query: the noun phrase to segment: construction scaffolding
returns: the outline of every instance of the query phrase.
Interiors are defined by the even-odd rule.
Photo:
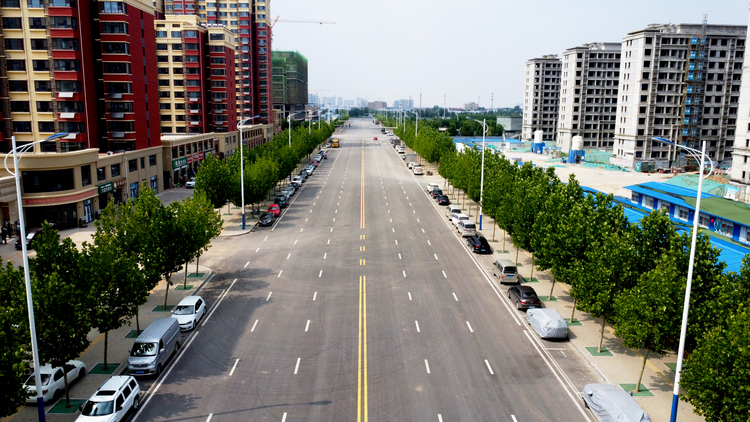
[[[281,109],[287,111],[303,110],[308,101],[308,60],[298,52],[294,51],[272,51],[272,84],[274,104],[274,109]]]

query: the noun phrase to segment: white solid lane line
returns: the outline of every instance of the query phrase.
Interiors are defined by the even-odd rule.
[[[253,332],[254,332],[255,329],[259,320],[256,319],[250,331]]]
[[[426,371],[429,375],[431,373],[430,370],[429,364],[427,359],[425,359],[424,361],[425,363]]]
[[[309,327],[310,323],[310,319],[309,321],[308,319],[305,327],[305,332],[308,332]]]
[[[488,360],[486,359],[485,358],[485,362],[488,369],[491,375],[494,375],[494,373],[492,369]]]
[[[511,415],[513,421],[516,422],[517,422],[517,420],[515,416],[513,415]]]
[[[431,245],[431,244],[430,240],[427,240],[428,245],[432,246]]]
[[[232,376],[236,368],[239,361],[239,359],[236,359],[236,360],[229,373],[229,376]]]
[[[473,333],[474,332],[472,327],[470,323],[468,322],[470,321],[466,321],[466,323],[471,333]]]
[[[256,254],[258,252],[260,248],[257,248],[256,250]]]
[[[272,294],[272,291],[270,291],[266,299],[267,302],[270,298]]]
[[[327,253],[324,253],[324,259],[326,259],[327,255]],[[330,240],[329,241],[330,243]]]
[[[419,321],[415,321],[416,326],[416,330],[419,334],[420,331],[420,328],[418,322]]]

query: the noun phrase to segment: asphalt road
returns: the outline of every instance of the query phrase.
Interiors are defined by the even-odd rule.
[[[201,291],[211,307],[199,328],[184,338],[184,346],[160,379],[143,382],[142,407],[131,419],[139,421],[482,421],[561,421],[594,420],[581,404],[579,390],[597,377],[567,342],[542,342],[529,328],[522,313],[513,309],[505,296],[506,287],[495,284],[482,267],[493,258],[473,256],[445,218],[445,211],[426,195],[424,177],[413,176],[377,126],[367,119],[352,119],[351,126],[338,135],[342,147],[333,150],[274,225],[244,236],[218,239],[201,261],[217,274]]]

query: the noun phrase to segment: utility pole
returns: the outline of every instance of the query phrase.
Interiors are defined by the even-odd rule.
[[[490,111],[492,112],[494,109],[494,93],[492,93],[491,96],[491,107]]]

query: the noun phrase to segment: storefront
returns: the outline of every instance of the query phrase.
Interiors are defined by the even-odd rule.
[[[188,162],[188,157],[181,157],[173,160],[172,159],[173,178],[174,184],[177,185],[183,186],[187,176]]]

